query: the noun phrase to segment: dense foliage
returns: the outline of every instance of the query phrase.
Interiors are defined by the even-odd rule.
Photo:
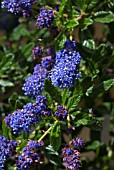
[[[0,19],[0,170],[11,170],[15,169],[22,170],[42,170],[46,169],[53,170],[60,170],[64,169],[73,170],[114,170],[114,155],[113,151],[114,147],[114,40],[113,36],[114,32],[114,0],[59,0],[4,0],[1,2]]]

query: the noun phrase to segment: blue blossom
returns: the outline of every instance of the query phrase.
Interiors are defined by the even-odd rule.
[[[49,74],[47,70],[48,69],[45,69],[42,65],[38,64],[34,67],[34,71],[33,74],[31,74],[27,79],[26,77],[25,82],[22,88],[22,90],[26,91],[25,92],[25,95],[30,95],[31,97],[35,97],[40,94],[41,94],[41,93],[44,88],[44,84],[45,78],[49,78]]]
[[[78,137],[77,138],[72,140],[71,143],[72,145],[73,143],[73,147],[78,150],[79,150],[85,146],[85,144],[84,140]]]
[[[71,41],[69,38],[64,44],[64,48],[65,47],[70,50],[76,50],[76,42],[75,41]]]
[[[72,170],[79,170],[80,166],[80,152],[78,152],[78,151],[71,148],[66,147],[62,149],[62,153],[64,165],[67,169]]]
[[[17,160],[16,163],[18,170],[28,170],[32,169],[32,165],[34,167],[42,163],[43,159],[43,154],[40,153],[40,146],[41,148],[44,144],[43,141],[38,142],[36,141],[32,141],[30,140],[27,145],[22,151],[21,155],[19,155]]]
[[[74,51],[67,49],[64,49],[60,50],[60,51],[56,53],[56,59],[55,64],[52,70],[51,71],[51,77],[52,83],[53,85],[58,87],[62,89],[69,88],[73,86],[73,83],[77,81],[81,76],[81,74],[79,72],[78,67],[80,63],[81,59],[81,57],[79,53],[79,52]]]
[[[44,68],[50,70],[52,67],[54,63],[54,62],[51,56],[49,56],[42,58],[42,59],[41,63]]]
[[[14,113],[10,114],[6,117],[5,118],[4,122],[5,120],[6,125],[12,129],[13,134],[18,134],[20,135],[24,130],[27,134],[28,133],[31,131],[31,127],[32,125],[36,125],[39,121],[41,121],[43,116],[50,116],[50,110],[47,105],[46,102],[46,97],[44,96],[38,96],[36,99],[36,103],[27,103],[23,108],[23,109],[15,111]]]
[[[39,58],[42,56],[43,52],[44,52],[43,47],[39,46],[35,47],[32,49],[32,55],[34,59]]]
[[[23,17],[27,17],[31,15],[31,11],[32,5],[36,3],[38,1],[36,0],[5,0],[2,2],[2,6],[0,7],[5,8],[6,8],[8,12],[10,12],[16,14],[22,15]]]
[[[17,142],[13,140],[7,140],[4,136],[0,136],[0,170],[4,169],[4,162],[8,159],[6,158],[11,158],[16,154],[16,150]]]
[[[68,112],[63,106],[59,105],[58,104],[57,109],[54,114],[54,116],[56,116],[59,120],[63,120],[67,118]]]
[[[42,7],[40,10],[40,14],[38,15],[36,24],[38,25],[38,29],[39,28],[49,27],[52,23],[54,19],[54,17],[53,10],[48,10],[44,8],[46,7]]]

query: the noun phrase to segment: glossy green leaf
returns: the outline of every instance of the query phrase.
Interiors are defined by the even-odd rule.
[[[31,56],[32,49],[35,45],[35,43],[33,42],[31,42],[27,44],[23,47],[22,51],[23,55],[28,57]]]
[[[54,105],[53,104],[53,100],[49,93],[47,92],[45,92],[45,95],[47,99],[48,106]]]
[[[64,89],[62,92],[62,105],[65,105],[68,98],[70,94],[69,89]]]
[[[83,20],[83,24],[86,26],[88,26],[92,24],[93,24],[93,20],[89,18],[84,18]]]
[[[14,57],[14,54],[10,53],[9,53],[5,55],[2,60],[0,64],[0,71],[1,75],[7,70],[11,67]]]
[[[90,10],[94,8],[95,6],[96,8],[96,6],[99,1],[100,0],[87,0],[88,2],[87,10]]]
[[[95,44],[94,40],[90,39],[86,40],[83,41],[83,46],[88,48],[91,49],[95,49]]]
[[[76,122],[76,125],[88,125],[88,120],[85,118],[83,118],[79,120]]]
[[[81,99],[81,95],[77,94],[78,95],[75,95],[69,98],[67,106],[67,108],[69,112],[69,113],[74,111],[78,109],[77,107]]]
[[[46,92],[48,92],[53,100],[59,103],[61,103],[62,100],[61,95],[58,89],[59,88],[54,87],[51,82],[52,81],[50,81],[47,79],[45,79],[45,83],[44,88]]]
[[[87,7],[86,0],[76,0],[76,3],[77,7],[84,11],[85,11],[86,7]]]
[[[10,81],[5,80],[1,79],[0,82],[0,86],[6,87],[10,87],[15,86],[13,85],[15,84]]]
[[[114,14],[113,13],[103,16],[99,17],[101,16],[95,18],[94,21],[102,23],[109,23],[114,21]]]
[[[62,0],[62,1],[59,8],[59,14],[62,15],[63,14],[65,9],[69,2],[69,0]]]
[[[102,16],[106,16],[110,14],[112,14],[112,12],[108,11],[99,11],[94,14],[95,17]]]
[[[56,124],[52,129],[50,135],[50,143],[53,147],[55,151],[58,151],[61,145],[61,129],[60,124]]]
[[[64,28],[69,28],[70,29],[79,25],[78,21],[76,19],[74,20],[75,19],[67,21],[64,25]]]
[[[5,123],[6,122],[2,121],[2,128],[3,134],[6,138],[7,139],[11,139],[9,137],[9,133],[10,129],[8,127]]]
[[[114,79],[108,79],[110,80],[103,81],[104,89],[107,90],[112,86],[114,86]]]

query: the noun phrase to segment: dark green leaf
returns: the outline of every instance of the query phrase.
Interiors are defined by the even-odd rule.
[[[7,125],[6,125],[4,121],[2,123],[2,127],[3,135],[7,138],[5,139],[10,139],[9,134],[10,130]]]
[[[102,16],[106,16],[110,14],[112,14],[108,11],[99,11],[94,14],[95,17]]]
[[[59,38],[57,45],[59,48],[60,49],[64,48],[63,47],[63,45],[67,39],[67,36],[63,33]]]
[[[31,57],[32,48],[36,45],[35,44],[34,42],[31,42],[27,44],[23,47],[22,51],[23,55],[29,58],[30,57]]]
[[[9,53],[5,55],[2,60],[0,64],[0,71],[1,75],[7,70],[9,69],[12,64],[14,58],[14,54],[10,53]]]
[[[109,23],[114,21],[114,14],[112,13],[104,16],[99,17],[101,16],[95,18],[94,20],[97,22],[104,23]]]
[[[67,106],[67,108],[69,112],[69,113],[75,111],[76,110],[79,103],[81,99],[81,95],[77,94],[78,95],[75,95],[69,98]]]
[[[114,86],[114,79],[108,79],[110,80],[103,81],[104,88],[106,91],[112,86]]]
[[[96,141],[92,142],[93,143],[85,148],[88,150],[95,150],[102,145],[100,141]]]
[[[84,18],[83,21],[83,23],[86,27],[92,24],[93,24],[93,20],[89,18]]]
[[[65,105],[68,98],[70,94],[68,93],[70,93],[68,89],[64,89],[62,92],[62,105]]]
[[[95,49],[95,44],[94,40],[90,39],[86,40],[83,41],[83,46],[88,48],[91,49]]]
[[[85,11],[86,5],[87,7],[86,0],[76,0],[76,3],[77,7],[84,11]]]
[[[47,99],[48,106],[54,105],[53,104],[53,100],[49,93],[47,92],[45,92],[45,95]]]
[[[0,82],[0,86],[5,87],[11,87],[15,85],[11,82],[7,80],[2,80],[1,78]]]
[[[78,21],[76,19],[72,19],[72,20],[67,21],[64,25],[65,28],[69,28],[70,29],[79,25]]]
[[[26,25],[22,24],[21,24],[15,28],[10,38],[10,41],[16,41],[21,40],[19,39],[23,36],[26,37],[30,36],[30,31],[27,30]]]
[[[76,125],[88,125],[88,120],[85,118],[83,118],[79,120],[76,122]]]
[[[96,8],[96,6],[99,1],[100,0],[87,0],[88,2],[87,10],[90,10],[94,8],[95,6]]]
[[[55,151],[58,151],[61,145],[61,129],[60,124],[56,124],[52,129],[50,135],[50,143],[53,147]]]
[[[95,122],[89,126],[92,130],[99,131],[103,130],[102,129],[102,125],[100,121],[96,120],[95,121]]]
[[[50,81],[47,79],[45,79],[45,83],[44,88],[46,92],[48,92],[53,100],[59,103],[61,103],[62,100],[61,95],[58,89],[52,85],[51,81]]]
[[[62,1],[59,8],[59,14],[62,15],[63,14],[65,9],[69,2],[69,0],[62,0]]]

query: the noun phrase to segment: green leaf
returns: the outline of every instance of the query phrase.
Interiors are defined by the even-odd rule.
[[[67,36],[63,33],[59,38],[57,42],[57,46],[59,47],[58,50],[63,48],[63,45],[67,39]]]
[[[101,146],[102,145],[100,141],[95,141],[93,142],[91,142],[93,143],[85,148],[88,150],[95,150]]]
[[[18,141],[18,139],[21,140],[21,145],[20,143],[19,147],[16,148],[17,153],[21,154],[20,153],[21,150],[22,152],[22,150],[27,144],[27,140],[25,140],[21,138],[17,138]]]
[[[50,81],[47,79],[45,79],[45,83],[44,88],[46,92],[48,92],[53,100],[59,103],[61,103],[62,100],[60,92],[58,89],[59,88],[54,87],[51,82],[52,81]]]
[[[95,17],[99,16],[103,16],[111,14],[113,14],[109,11],[99,11],[94,14]]]
[[[99,1],[100,0],[87,0],[88,2],[87,10],[90,10],[94,8],[95,6],[96,8],[96,6]]]
[[[61,145],[61,129],[60,124],[56,124],[52,129],[50,135],[50,143],[52,147],[53,145],[54,150],[57,151],[58,151]]]
[[[67,108],[69,112],[69,113],[75,111],[76,110],[79,103],[81,99],[81,93],[80,95],[78,94],[76,95],[75,95],[69,98],[67,106]]]
[[[108,90],[110,90],[108,89],[112,86],[114,86],[114,79],[110,79],[105,81],[99,83],[99,84],[92,86],[87,89],[86,94],[87,96],[95,92],[98,92],[99,89],[100,91],[103,90],[107,91]],[[104,90],[103,88],[104,86]]]
[[[114,79],[108,79],[110,80],[103,81],[103,83],[105,91],[106,91],[112,86],[114,86]]]
[[[28,31],[26,26],[27,25],[21,24],[15,28],[10,38],[10,41],[16,41],[20,40],[20,38],[24,36],[25,37],[31,36],[30,35],[30,31]]]
[[[94,123],[92,123],[89,127],[93,130],[97,131],[101,131],[102,127],[102,126],[101,122],[96,119]]]
[[[71,14],[72,18],[76,18],[80,16],[80,12],[78,10],[77,12],[74,6],[72,6]]]
[[[5,71],[9,69],[12,64],[14,58],[14,54],[10,53],[9,53],[5,55],[2,60],[0,64],[0,74],[2,75]]]
[[[78,125],[88,125],[88,120],[85,118],[83,118],[79,120],[75,123]]]
[[[57,151],[56,153],[52,145],[48,145],[46,148],[49,152],[50,153],[53,155],[57,155],[58,156],[59,155]]]
[[[114,14],[112,13],[106,15],[105,16],[97,17],[94,19],[94,21],[102,23],[109,23],[114,21]]]
[[[62,15],[63,14],[66,7],[69,3],[69,0],[62,0],[62,1],[59,8],[59,14]]]
[[[33,42],[31,42],[27,44],[22,48],[22,53],[28,60],[29,61],[33,60],[32,59],[31,55],[32,51],[32,49],[35,45],[35,43]]]
[[[2,80],[1,78],[0,82],[0,86],[5,87],[11,87],[15,85],[11,82],[7,80]]]
[[[69,90],[70,89],[64,89],[62,92],[62,105],[65,105],[68,98],[70,94],[68,93],[70,93]]]
[[[87,4],[86,5],[86,0],[76,0],[76,6],[82,10],[85,11]]]
[[[91,49],[95,49],[95,43],[93,39],[87,39],[89,40],[84,40],[83,42],[83,46],[88,48]]]
[[[64,25],[63,27],[65,28],[69,28],[70,29],[79,25],[78,21],[75,19],[74,19],[67,21]]]
[[[2,127],[3,135],[7,138],[5,139],[10,139],[10,134],[9,136],[10,130],[10,129],[3,120],[2,122]]]
[[[86,27],[92,24],[93,24],[93,20],[89,18],[84,18],[83,21],[83,23]]]
[[[47,92],[45,92],[45,95],[47,99],[48,106],[54,105],[53,104],[53,100],[49,93]]]

